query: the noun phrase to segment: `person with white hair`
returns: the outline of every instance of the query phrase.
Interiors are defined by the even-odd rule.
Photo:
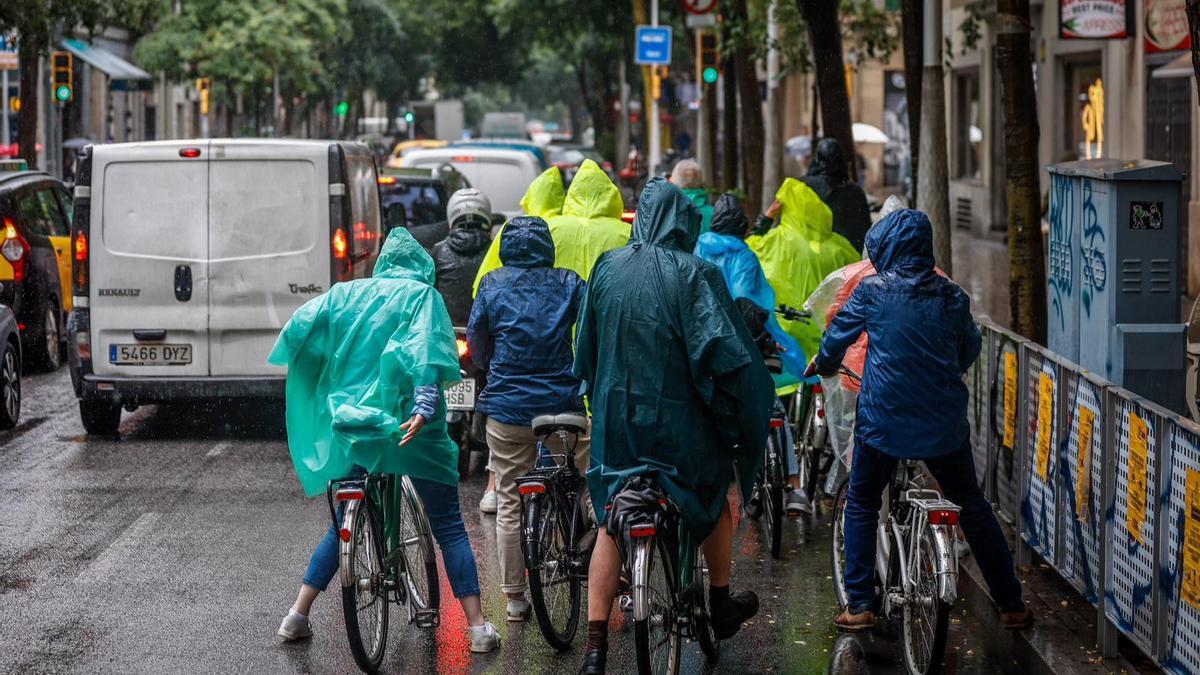
[[[686,197],[694,204],[701,215],[701,234],[706,233],[710,230],[713,213],[713,207],[709,203],[709,194],[705,186],[703,171],[699,163],[693,159],[683,159],[676,163],[670,176],[670,182],[679,187]]]

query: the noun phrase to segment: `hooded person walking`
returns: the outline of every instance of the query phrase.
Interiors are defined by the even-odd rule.
[[[863,251],[866,234],[871,225],[870,211],[865,193],[861,187],[850,180],[847,160],[841,144],[834,138],[823,138],[818,142],[813,160],[803,180],[832,211],[833,231],[845,237],[856,251]]]

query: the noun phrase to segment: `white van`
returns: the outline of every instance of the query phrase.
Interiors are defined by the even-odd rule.
[[[283,396],[285,371],[265,362],[280,330],[299,306],[339,281],[370,276],[382,242],[379,194],[374,160],[365,145],[345,142],[247,139],[213,139],[97,145],[84,149],[77,174],[72,232],[74,308],[68,324],[71,373],[84,426],[89,433],[115,434],[123,407],[176,400]]]
[[[405,167],[435,169],[444,164],[450,164],[469,181],[471,186],[480,190],[488,197],[494,212],[509,218],[522,214],[520,202],[532,181],[541,173],[541,167],[537,158],[533,153],[523,150],[500,148],[489,148],[448,146],[444,148],[416,150],[408,153],[404,156]]]

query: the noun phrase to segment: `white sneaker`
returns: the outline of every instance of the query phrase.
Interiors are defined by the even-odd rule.
[[[283,621],[277,631],[277,635],[281,637],[286,641],[294,641],[311,637],[312,635],[311,625],[308,618],[294,611],[289,611],[288,615],[284,617]]]
[[[495,491],[487,491],[483,496],[479,504],[480,511],[489,514],[496,514],[498,509],[498,498]]]
[[[507,607],[506,611],[507,621],[515,623],[520,622],[525,622],[529,617],[532,611],[532,606],[530,602],[523,598],[517,598],[507,600]]]
[[[501,641],[499,633],[496,627],[491,622],[486,622],[484,625],[476,627],[469,627],[470,651],[474,653],[487,653],[499,648]]]

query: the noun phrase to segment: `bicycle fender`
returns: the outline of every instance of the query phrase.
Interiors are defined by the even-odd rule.
[[[341,527],[350,530],[352,534],[349,541],[339,539],[339,575],[341,586],[345,588],[353,587],[355,580],[352,567],[352,554],[353,542],[355,538],[353,530],[354,519],[362,501],[357,499],[346,502]]]
[[[634,553],[632,576],[633,615],[635,620],[646,620],[649,614],[650,589],[647,587],[654,542],[653,536],[638,540]]]
[[[932,531],[936,557],[934,561],[936,573],[938,597],[944,602],[953,605],[957,598],[958,560],[955,548],[953,527],[948,525],[928,525]]]

